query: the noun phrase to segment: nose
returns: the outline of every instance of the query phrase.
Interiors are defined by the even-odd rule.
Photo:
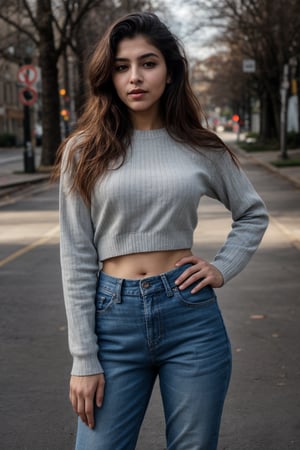
[[[142,76],[140,71],[138,67],[132,67],[130,77],[130,83],[132,84],[136,84],[141,82],[142,80]]]

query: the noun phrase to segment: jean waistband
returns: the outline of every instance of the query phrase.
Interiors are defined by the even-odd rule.
[[[135,280],[118,278],[111,276],[101,271],[99,275],[99,284],[100,288],[115,294],[119,297],[121,295],[144,296],[165,291],[167,296],[173,296],[173,290],[176,286],[175,281],[185,269],[191,266],[191,264],[186,264],[167,272],[157,275]]]

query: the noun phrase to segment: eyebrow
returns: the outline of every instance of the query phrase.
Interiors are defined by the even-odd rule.
[[[155,53],[151,52],[144,54],[138,57],[137,59],[140,60],[151,57],[154,57],[159,58],[159,55]],[[116,62],[121,61],[129,61],[129,58],[120,57],[116,57],[115,60]]]

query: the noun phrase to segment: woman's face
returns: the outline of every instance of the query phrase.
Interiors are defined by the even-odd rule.
[[[159,102],[167,83],[171,81],[167,71],[165,60],[162,54],[155,46],[151,45],[143,35],[139,35],[133,38],[125,38],[118,44],[116,54],[112,76],[112,80],[117,93],[122,102],[127,106],[134,128],[141,129],[157,128],[162,126],[159,110]]]

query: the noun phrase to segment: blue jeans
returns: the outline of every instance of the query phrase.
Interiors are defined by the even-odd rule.
[[[79,420],[77,436],[76,450],[135,450],[138,435],[157,374],[159,379],[166,423],[167,450],[215,450],[217,445],[222,409],[229,382],[231,370],[231,352],[228,338],[213,289],[209,285],[194,295],[190,293],[192,286],[180,292],[174,282],[179,275],[188,265],[160,275],[138,280],[117,279],[100,272],[96,298],[96,329],[99,345],[99,358],[104,369],[106,382],[103,406],[95,411],[95,428],[91,430]]]

